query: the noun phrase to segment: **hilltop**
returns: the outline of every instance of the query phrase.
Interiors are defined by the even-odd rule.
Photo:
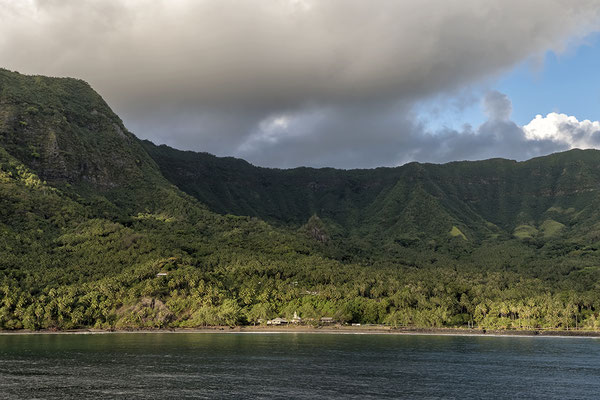
[[[311,320],[327,316],[339,321],[429,327],[475,325],[484,328],[597,327],[600,225],[600,151],[574,150],[521,162],[500,159],[439,165],[412,163],[400,167],[354,170],[300,168],[285,170],[256,167],[242,160],[180,150],[138,139],[89,85],[78,79],[31,76],[0,69],[0,329],[38,329],[176,327],[247,324],[296,312]]]

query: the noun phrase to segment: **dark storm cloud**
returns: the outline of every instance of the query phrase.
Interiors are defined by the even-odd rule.
[[[257,164],[362,166],[394,164],[407,157],[420,142],[440,138],[440,134],[429,135],[410,116],[413,104],[430,96],[451,92],[495,74],[531,56],[550,49],[559,50],[571,39],[578,38],[596,28],[598,0],[534,0],[525,2],[514,0],[413,0],[407,1],[385,0],[270,0],[168,0],[54,0],[22,1],[0,0],[0,65],[23,72],[80,77],[90,82],[109,102],[138,136],[177,146],[221,154],[247,156]]]

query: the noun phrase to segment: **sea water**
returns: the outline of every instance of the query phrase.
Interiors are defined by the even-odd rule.
[[[271,398],[324,399],[333,398],[356,399],[395,398],[424,399],[453,398],[594,399],[600,397],[600,340],[589,338],[500,337],[472,336],[434,336],[375,334],[329,334],[295,333],[268,334],[242,333],[113,333],[92,335],[72,334],[0,335],[0,399],[82,399],[86,398],[165,399],[219,398],[240,399]]]

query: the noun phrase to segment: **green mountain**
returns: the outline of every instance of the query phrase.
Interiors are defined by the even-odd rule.
[[[343,237],[357,236],[395,242],[403,246],[422,244],[432,240],[441,241],[454,237],[479,246],[486,241],[503,241],[515,238],[543,244],[552,241],[574,240],[581,243],[592,243],[597,240],[595,215],[600,185],[600,152],[593,150],[574,150],[521,162],[499,159],[471,162],[455,162],[442,165],[413,163],[395,168],[380,168],[372,170],[346,170],[299,168],[288,170],[261,168],[235,158],[219,158],[209,154],[181,151],[143,141],[144,147],[160,168],[164,176],[179,188],[218,213],[254,216],[276,224],[291,226],[303,225],[313,214],[322,219]]]
[[[249,324],[277,316],[289,317],[296,312],[315,325],[325,315],[339,321],[427,327],[476,325],[495,328],[598,328],[600,261],[599,244],[600,152],[575,150],[521,162],[500,159],[439,165],[413,163],[395,168],[348,170],[300,168],[284,170],[255,167],[242,160],[176,150],[137,139],[91,87],[81,80],[28,76],[0,69],[0,329],[138,328]]]

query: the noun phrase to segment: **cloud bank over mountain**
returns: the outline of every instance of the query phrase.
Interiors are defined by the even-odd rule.
[[[365,118],[362,109],[318,109],[300,114],[288,114],[264,122],[236,152],[247,159],[259,159],[268,166],[295,166],[293,162],[288,164],[290,148],[298,159],[313,159],[316,165],[331,165],[344,168],[348,158],[362,166],[376,167],[379,160],[390,160],[388,165],[399,165],[410,161],[445,162],[456,160],[475,160],[499,157],[522,160],[579,146],[567,139],[570,134],[566,126],[562,128],[562,135],[546,136],[534,136],[510,119],[512,104],[505,94],[492,91],[486,94],[482,102],[489,120],[477,127],[466,125],[461,129],[443,129],[431,132],[425,125],[403,115],[398,115],[386,109],[368,110],[369,118]]]
[[[504,156],[521,157],[522,149],[509,150],[518,128],[507,119],[510,111],[501,97],[484,100],[490,121],[477,129],[428,133],[426,125],[413,111],[415,104],[432,96],[452,96],[456,91],[493,77],[520,62],[550,50],[559,51],[598,28],[599,4],[598,0],[475,1],[411,0],[407,1],[311,0],[239,1],[231,0],[173,1],[133,0],[117,2],[106,0],[44,0],[16,2],[0,0],[0,65],[27,73],[80,77],[90,82],[109,102],[138,136],[182,148],[246,157],[256,164],[285,167],[298,165],[360,167],[396,164],[411,159],[445,161],[450,157],[478,158],[506,148]],[[540,135],[525,138],[527,144],[544,149],[555,140]],[[498,113],[489,115],[490,106]]]

